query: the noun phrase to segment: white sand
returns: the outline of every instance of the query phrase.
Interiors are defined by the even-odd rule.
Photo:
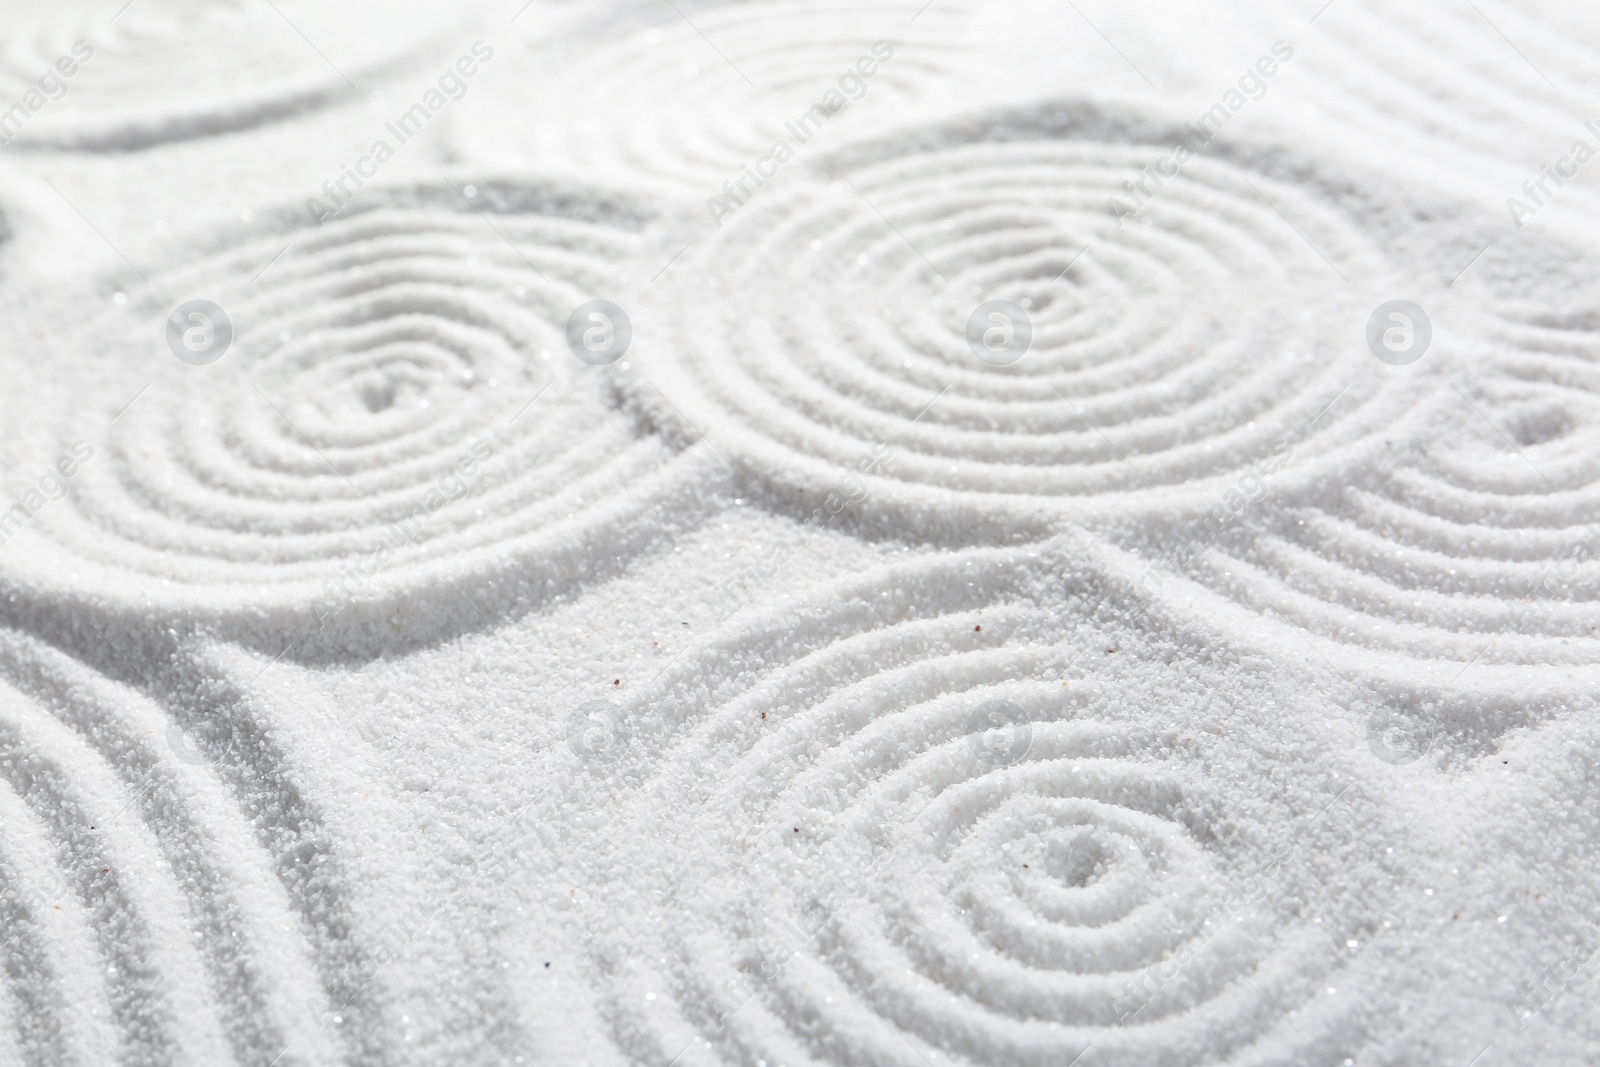
[[[0,1064],[750,1065],[1592,1064],[1599,1061],[1600,340],[1598,16],[1575,3],[967,3],[339,3],[11,3],[0,20],[0,608]],[[196,298],[222,307],[232,338],[219,360],[176,358],[167,318]],[[1373,310],[1399,299],[1424,309],[1432,337],[1420,358],[1368,346]],[[999,299],[1025,310],[1020,358],[968,343],[974,308]],[[620,306],[627,322],[568,319],[591,299]]]

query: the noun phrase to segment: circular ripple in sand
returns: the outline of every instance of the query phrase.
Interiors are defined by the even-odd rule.
[[[1307,1037],[1331,1056],[1360,1044],[1355,1027],[1337,1025],[1342,1006],[1324,988],[1340,964],[1346,920],[1310,919],[1340,889],[1318,884],[1295,856],[1296,823],[1174,758],[1191,713],[1204,703],[1204,682],[1148,669],[1172,654],[1091,623],[1094,598],[1033,602],[1049,583],[1018,557],[971,557],[943,564],[894,568],[747,624],[678,667],[640,710],[640,734],[692,724],[649,779],[625,834],[620,882],[644,887],[606,912],[630,939],[600,953],[610,1020],[627,1056],[639,1062],[812,1064],[859,1063],[1067,1064],[1091,1045],[1098,1063],[1295,1062]],[[1299,803],[1335,799],[1313,771],[1291,788]],[[628,852],[632,840],[649,840],[648,855]],[[1273,1006],[1295,1014],[1296,1036]]]
[[[767,2],[725,4],[693,11],[691,21],[663,6],[633,20],[633,26],[653,20],[658,24],[618,37],[615,17],[561,35],[560,43],[535,42],[526,60],[550,77],[503,87],[506,93],[526,96],[522,119],[508,129],[502,101],[468,101],[457,134],[470,158],[516,166],[563,167],[580,176],[656,183],[667,189],[701,198],[754,162],[779,138],[795,146],[821,133],[823,143],[839,143],[843,126],[855,131],[891,112],[901,119],[945,78],[954,78],[973,33],[966,5],[936,4],[911,25],[902,4],[830,2],[823,3]],[[784,124],[798,121],[831,90],[841,103],[838,113],[813,118],[795,134]]]
[[[1195,575],[1231,598],[1339,645],[1414,658],[1474,663],[1476,672],[1503,665],[1531,683],[1542,665],[1592,666],[1600,662],[1600,563],[1600,337],[1584,317],[1536,315],[1529,321],[1502,326],[1495,358],[1478,373],[1445,390],[1385,451],[1328,487],[1290,494],[1269,506],[1260,525],[1245,524],[1196,556]],[[1572,679],[1546,674],[1545,681],[1560,687]]]
[[[92,149],[127,149],[257,125],[376,88],[367,82],[423,51],[456,17],[442,4],[412,1],[398,11],[393,4],[369,3],[325,5],[289,0],[162,1],[129,3],[124,10],[99,4],[8,5],[6,40],[0,48],[0,90],[8,104],[31,91],[40,93],[41,106],[23,122],[5,128],[21,143]],[[64,56],[78,69],[63,79],[55,64]],[[41,92],[39,80],[54,75]]]
[[[0,976],[18,1010],[0,1038],[30,1062],[244,1063],[294,1047],[283,1063],[330,1063],[339,1059],[334,1033],[318,1027],[306,1006],[326,999],[302,912],[307,900],[291,897],[259,835],[276,819],[243,811],[214,765],[181,755],[169,743],[170,719],[153,703],[50,648],[10,631],[0,633],[0,912],[4,915]],[[260,796],[282,817],[281,800]]]
[[[1406,399],[1399,378],[1375,375],[1361,333],[1371,305],[1322,256],[1365,284],[1387,275],[1381,258],[1342,217],[1310,195],[1213,155],[1194,159],[1146,208],[1151,224],[1119,223],[1106,206],[1131,176],[1163,155],[1159,131],[1138,133],[1152,144],[1118,142],[1124,123],[1075,104],[1073,110],[979,120],[838,156],[812,176],[784,176],[669,271],[671,349],[645,368],[676,410],[639,391],[666,424],[685,419],[753,474],[810,507],[831,491],[869,498],[863,508],[890,510],[898,526],[965,536],[1096,508],[1201,498],[1251,463],[1268,460],[1294,442],[1301,467],[1380,427]],[[1003,298],[1029,310],[1033,346],[1011,366],[988,366],[968,347],[968,322],[976,307]],[[874,467],[863,491],[853,485],[861,467]]]
[[[566,316],[585,299],[614,292],[642,217],[627,204],[512,184],[457,182],[364,193],[359,208],[320,229],[272,227],[153,285],[159,294],[90,324],[91,355],[62,355],[40,377],[44,395],[21,399],[18,417],[34,426],[30,447],[18,470],[45,472],[61,456],[93,450],[69,480],[70,496],[44,502],[7,547],[8,564],[20,585],[48,582],[112,604],[171,606],[201,618],[243,618],[267,610],[354,626],[361,612],[377,611],[390,627],[431,620],[408,605],[432,596],[440,613],[478,617],[455,581],[515,572],[499,593],[538,599],[609,566],[658,531],[638,517],[664,500],[688,472],[663,442],[640,435],[610,399],[611,382],[628,364],[597,368],[576,361],[564,345]],[[166,348],[164,316],[181,301],[198,295],[222,305],[235,325],[232,347],[218,363],[189,367]]]

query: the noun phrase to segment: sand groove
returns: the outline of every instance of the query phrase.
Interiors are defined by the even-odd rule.
[[[637,430],[611,399],[612,382],[628,367],[583,365],[566,349],[564,327],[572,308],[618,286],[643,216],[628,203],[522,184],[459,180],[379,192],[319,230],[294,211],[248,240],[230,240],[212,258],[162,280],[171,301],[201,293],[225,308],[237,331],[228,354],[210,366],[185,366],[167,350],[157,296],[90,331],[102,355],[74,365],[46,399],[60,417],[38,428],[37,456],[90,448],[66,499],[50,502],[8,549],[26,586],[39,572],[96,600],[155,604],[237,619],[281,612],[297,634],[332,626],[336,641],[372,642],[457,615],[471,622],[509,602],[536,602],[627,558],[659,534],[639,518],[671,506],[663,525],[690,521],[695,509],[672,502],[702,463]]]
[[[695,11],[692,25],[669,8],[646,8],[625,22],[612,13],[601,22],[531,41],[523,62],[551,72],[549,79],[509,88],[522,95],[526,119],[508,130],[500,109],[468,106],[457,137],[473,158],[653,186],[681,195],[704,198],[784,139],[795,150],[820,133],[823,143],[839,143],[847,127],[857,133],[889,114],[901,115],[947,90],[972,58],[973,36],[981,31],[967,4],[937,4],[911,25],[902,4],[780,1],[713,5]],[[831,90],[839,110],[794,132],[784,125],[798,120]],[[618,25],[628,25],[633,32],[615,34]]]
[[[672,272],[671,348],[645,370],[678,409],[669,410],[640,388],[640,401],[669,426],[685,419],[782,494],[812,501],[885,454],[892,460],[866,478],[870,508],[921,534],[958,525],[969,538],[1001,526],[1022,530],[1056,515],[1204,497],[1293,446],[1303,462],[1347,449],[1407,404],[1403,382],[1373,375],[1360,329],[1370,308],[1338,274],[1371,279],[1389,271],[1381,254],[1352,223],[1314,195],[1215,155],[1193,159],[1144,209],[1149,222],[1117,219],[1106,204],[1161,153],[1163,131],[1080,104],[967,120],[864,145],[764,190]],[[968,320],[980,303],[1000,297],[1024,308],[1032,326],[1032,346],[1009,366],[985,363],[968,347]]]
[[[1591,666],[1600,661],[1600,630],[1594,613],[1600,582],[1600,379],[1594,358],[1600,347],[1583,318],[1530,312],[1534,321],[1504,323],[1495,357],[1475,376],[1442,393],[1380,458],[1366,462],[1339,483],[1270,503],[1261,524],[1245,523],[1197,558],[1196,574],[1231,597],[1341,644],[1421,658],[1513,666]]]
[[[6,41],[0,48],[0,92],[8,103],[38,89],[41,75],[57,77],[41,93],[48,101],[19,128],[7,128],[22,145],[121,151],[241,129],[288,118],[335,101],[356,99],[377,87],[377,81],[435,44],[433,38],[459,18],[441,4],[407,3],[402,12],[387,4],[318,5],[301,0],[178,2],[127,5],[126,10],[89,4],[8,5]],[[71,76],[55,65],[64,56]],[[319,56],[318,47],[337,59]]]
[[[1221,837],[1229,801],[1171,759],[1157,722],[1136,708],[1187,699],[1178,690],[1119,690],[1128,677],[1086,677],[1118,638],[1087,623],[1099,593],[1092,578],[1069,577],[1063,594],[1038,564],[1016,556],[969,556],[958,562],[892,568],[785,610],[783,623],[749,619],[730,640],[744,655],[713,647],[650,700],[657,729],[689,728],[647,775],[637,834],[670,837],[675,862],[616,916],[657,900],[624,935],[655,929],[650,948],[601,956],[616,1035],[631,1060],[698,1064],[921,1063],[1062,1064],[1092,1045],[1101,1063],[1297,1062],[1309,1053],[1267,1001],[1296,1012],[1298,1025],[1331,1052],[1360,1042],[1317,1000],[1326,976],[1340,965],[1330,929],[1292,918],[1276,904],[1300,897],[1293,851],[1245,851]]]
[[[15,991],[36,1010],[17,1031],[21,1046],[55,1051],[64,1062],[254,1063],[265,1048],[299,1047],[281,1062],[332,1062],[332,1035],[318,1033],[307,1009],[322,987],[299,917],[252,825],[213,767],[170,745],[170,718],[148,700],[103,679],[64,655],[12,632],[0,644],[6,696],[0,719],[6,781],[5,807],[18,817],[6,823],[4,870],[18,944],[6,951]]]

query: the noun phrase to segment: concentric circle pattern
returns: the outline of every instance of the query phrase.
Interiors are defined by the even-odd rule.
[[[282,1063],[331,1063],[340,1059],[336,1034],[320,1028],[304,1007],[325,997],[304,909],[311,894],[294,897],[260,837],[294,805],[256,793],[253,815],[242,808],[217,767],[169,745],[171,720],[160,707],[66,656],[14,631],[0,632],[0,912],[3,1002],[16,1006],[5,1030],[22,1062],[215,1064],[255,1062],[264,1048],[287,1051]],[[261,815],[270,806],[278,820]]]
[[[624,204],[513,184],[445,180],[435,187],[372,192],[364,209],[317,228],[272,229],[156,286],[161,293],[88,331],[101,354],[63,367],[59,391],[24,401],[26,415],[41,424],[33,455],[77,457],[68,497],[44,505],[11,546],[23,557],[17,582],[40,573],[140,603],[184,603],[209,616],[218,591],[235,612],[279,608],[328,620],[366,602],[402,603],[433,590],[459,607],[452,578],[480,578],[532,555],[525,579],[534,597],[625,554],[647,533],[623,521],[657,506],[681,469],[662,442],[640,437],[609,397],[611,382],[628,364],[599,369],[579,362],[565,349],[564,322],[573,307],[620,284],[640,216]],[[165,314],[195,295],[217,303],[233,323],[232,347],[217,363],[192,367],[169,351]],[[204,345],[206,322],[184,326]]]
[[[1370,434],[1408,400],[1401,380],[1373,374],[1360,330],[1369,310],[1339,273],[1373,282],[1387,273],[1381,256],[1348,221],[1312,196],[1215,155],[1192,159],[1131,218],[1111,209],[1113,197],[1128,206],[1124,184],[1171,150],[1169,144],[1116,142],[1119,121],[1074,104],[994,118],[871,145],[836,158],[807,179],[774,183],[670,272],[674,345],[646,373],[674,405],[653,404],[667,425],[680,414],[758,476],[808,504],[869,465],[868,504],[925,534],[946,526],[974,532],[1054,516],[1204,496],[1241,470],[1294,446],[1303,464]],[[1031,319],[1031,349],[1005,366],[978,359],[967,338],[973,310],[995,298],[1021,305]]]
[[[1255,608],[1338,643],[1418,658],[1525,667],[1600,664],[1600,374],[1596,374],[1600,340],[1584,316],[1529,312],[1526,320],[1502,325],[1495,355],[1476,376],[1447,389],[1391,442],[1392,447],[1336,484],[1269,503],[1260,523],[1245,522],[1198,555],[1195,567],[1200,579]]]
[[[1290,819],[1232,809],[1226,788],[1186,767],[1183,726],[1205,702],[1199,677],[1152,683],[1149,662],[1159,653],[1096,623],[1094,582],[1069,578],[1067,598],[1050,603],[1048,567],[1013,554],[894,568],[785,609],[782,622],[753,620],[679,670],[639,711],[658,730],[689,729],[646,774],[631,830],[607,839],[671,842],[672,869],[618,871],[635,895],[607,911],[620,919],[619,946],[601,952],[616,1035],[630,1061],[694,1064],[1066,1064],[1090,1047],[1101,1064],[1300,1062],[1314,1044],[1331,1056],[1360,1045],[1360,1024],[1334,1025],[1360,993],[1335,1002],[1325,988],[1342,964],[1344,919],[1312,919],[1308,897],[1340,888],[1304,886]],[[1278,1012],[1293,1012],[1298,1037]]]
[[[1600,1063],[1594,995],[1600,779],[1600,263],[1598,13],[1531,0],[1063,4],[1034,0],[0,0],[0,657],[0,1067],[432,1067],[1349,1067]]]
[[[467,103],[458,134],[465,152],[509,166],[535,165],[583,176],[607,175],[702,198],[755,163],[781,138],[795,151],[820,134],[822,144],[841,144],[844,126],[858,136],[864,125],[921,105],[938,89],[969,82],[962,64],[970,59],[973,28],[969,4],[935,4],[911,25],[902,4],[766,0],[702,7],[689,18],[664,7],[578,26],[551,42],[542,35],[529,43],[525,62],[550,73],[549,79],[525,84],[527,119],[508,129],[501,109]],[[618,24],[650,27],[617,35]],[[809,113],[831,93],[826,112]]]
[[[45,5],[15,2],[5,5],[6,37],[0,48],[0,92],[8,103],[32,92],[46,102],[5,131],[20,142],[57,147],[122,150],[242,128],[287,117],[340,98],[356,98],[377,84],[362,84],[421,54],[458,15],[440,3],[412,0],[401,6],[366,2],[325,5],[293,0],[161,0],[113,6],[71,1]]]

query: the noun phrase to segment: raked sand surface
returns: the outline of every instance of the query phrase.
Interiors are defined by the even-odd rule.
[[[1096,1067],[1596,1064],[1600,1050],[1600,16],[1574,0],[1137,2],[999,0],[386,2],[7,2],[0,17],[0,1064]]]

